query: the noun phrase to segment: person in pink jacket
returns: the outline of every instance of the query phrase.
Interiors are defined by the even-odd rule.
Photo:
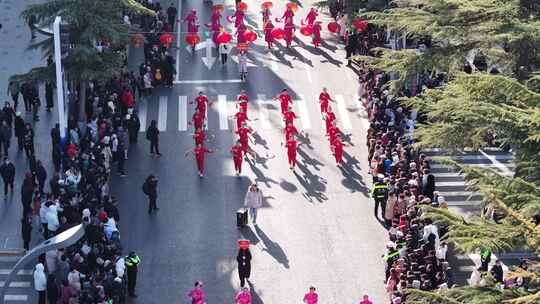
[[[188,298],[190,298],[192,304],[206,304],[205,299],[204,301],[205,295],[205,293],[202,288],[204,284],[200,281],[196,281],[195,283],[195,287],[187,294]]]
[[[251,304],[252,302],[252,298],[250,293],[249,288],[245,287],[244,286],[240,292],[239,291],[235,298],[235,303],[238,304]]]
[[[314,286],[312,286],[309,288],[309,292],[304,295],[303,302],[307,304],[317,304],[318,302],[318,294],[315,292],[316,290]]]
[[[363,297],[363,300],[358,303],[361,304],[373,304],[372,300],[371,302],[368,295],[366,293]]]

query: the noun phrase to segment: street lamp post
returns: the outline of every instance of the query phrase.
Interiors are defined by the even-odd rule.
[[[54,43],[54,52],[55,60],[56,76],[57,96],[58,108],[58,112],[60,131],[61,143],[65,143],[66,133],[66,117],[65,112],[64,89],[64,79],[63,75],[62,62],[61,31],[60,32],[61,22],[61,17],[57,16],[55,20],[53,25]]]

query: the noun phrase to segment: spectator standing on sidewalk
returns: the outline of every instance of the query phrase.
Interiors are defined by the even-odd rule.
[[[240,248],[237,255],[238,269],[239,276],[240,282],[240,286],[243,287],[245,286],[245,280],[250,278],[251,270],[251,262],[252,256],[250,252],[249,248]]]
[[[21,220],[21,233],[23,241],[23,248],[28,251],[29,249],[29,245],[31,240],[32,220],[30,216],[24,216]]]
[[[310,286],[309,291],[309,292],[304,295],[303,302],[307,304],[317,304],[318,302],[318,294],[316,293],[316,289],[314,286]]]
[[[5,157],[3,163],[0,167],[0,174],[2,178],[4,185],[4,199],[7,199],[7,195],[10,187],[12,192],[14,191],[15,166],[11,163],[7,157]]]
[[[219,52],[221,57],[221,61],[223,65],[225,65],[227,61],[228,57],[229,50],[230,46],[226,43],[223,43],[219,44]]]
[[[12,99],[14,103],[14,108],[16,111],[18,104],[18,100],[19,94],[21,90],[20,85],[18,81],[13,80],[9,82],[8,89],[8,94],[11,95]]]
[[[250,185],[245,197],[244,204],[246,208],[249,208],[249,211],[253,224],[256,225],[257,214],[258,208],[262,208],[262,202],[263,196],[261,191],[258,187],[257,184],[253,183],[255,184]]]
[[[15,116],[14,125],[14,129],[15,135],[17,138],[18,150],[21,151],[23,150],[24,137],[25,129],[25,122],[23,118],[21,117],[21,113],[17,112]]]
[[[157,187],[158,179],[153,175],[149,175],[145,181],[142,188],[144,193],[148,196],[149,201],[148,214],[151,214],[153,210],[154,211],[160,210],[159,209],[156,202],[157,200]]]
[[[47,283],[47,279],[46,275],[44,271],[44,266],[42,263],[38,263],[35,268],[34,275],[33,273],[34,283],[34,289],[38,292],[39,296],[38,304],[46,304],[46,295]]]

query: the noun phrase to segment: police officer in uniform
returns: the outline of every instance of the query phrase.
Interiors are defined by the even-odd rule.
[[[134,252],[132,251],[129,255],[125,257],[125,261],[127,276],[127,284],[128,292],[129,296],[133,297],[137,297],[136,293],[135,295],[135,290],[137,278],[138,266],[141,260],[138,255]]]
[[[384,175],[380,174],[378,176],[378,180],[374,185],[372,190],[371,195],[374,199],[375,203],[374,213],[375,217],[378,217],[378,213],[379,205],[381,205],[381,209],[382,213],[381,218],[385,219],[384,218],[384,216],[386,208],[386,202],[389,188],[388,184],[384,181]]]

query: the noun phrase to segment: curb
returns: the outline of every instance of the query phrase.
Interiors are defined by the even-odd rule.
[[[10,248],[6,249],[1,249],[0,252],[0,257],[19,256],[24,256],[22,255],[26,254],[26,250],[22,248]]]

